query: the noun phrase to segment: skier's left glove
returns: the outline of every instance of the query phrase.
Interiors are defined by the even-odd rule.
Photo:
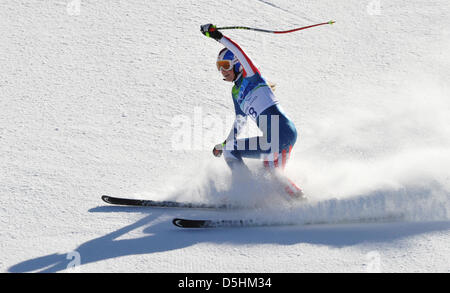
[[[226,141],[222,142],[224,143],[218,144],[216,145],[213,150],[213,155],[217,157],[220,157],[222,155],[224,147],[225,147]]]
[[[217,30],[215,25],[211,24],[204,24],[206,25],[201,25],[200,30],[205,36],[210,37],[218,41],[223,37],[223,34],[219,31]]]

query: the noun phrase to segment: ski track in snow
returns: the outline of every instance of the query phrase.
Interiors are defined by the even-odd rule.
[[[146,2],[132,0],[108,5],[97,2],[48,3],[21,1],[0,3],[1,50],[0,59],[0,147],[2,172],[0,190],[0,271],[5,272],[67,272],[75,255],[80,255],[80,272],[365,272],[373,270],[373,255],[378,256],[378,272],[449,272],[450,254],[450,106],[448,98],[450,91],[450,25],[448,0],[383,2],[378,9],[363,1],[234,1],[219,2],[170,0]],[[226,136],[231,124],[226,115],[233,115],[229,84],[224,83],[213,65],[221,46],[199,33],[201,23],[256,26],[269,29],[292,27],[336,19],[335,25],[280,36],[244,31],[227,31],[230,37],[242,46],[268,80],[277,83],[276,95],[300,132],[285,173],[306,191],[308,202],[290,205],[275,182],[262,173],[258,162],[248,161],[252,174],[231,174],[223,160],[211,157],[211,147]],[[233,211],[178,210],[107,206],[99,199],[102,194],[133,198],[237,204],[253,208]],[[198,219],[250,219],[270,226],[236,229],[182,230],[170,224],[174,217]],[[195,127],[186,143],[174,144],[176,131],[183,121],[191,123],[200,120],[203,137]]]

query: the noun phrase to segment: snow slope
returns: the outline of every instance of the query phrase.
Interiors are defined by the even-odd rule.
[[[0,272],[65,272],[79,261],[76,271],[92,272],[450,272],[450,79],[450,5],[447,0],[299,1],[264,0],[232,1],[86,1],[0,1],[0,181]],[[211,147],[224,139],[233,118],[230,84],[223,82],[213,63],[222,46],[199,33],[200,24],[242,25],[272,29],[285,29],[332,20],[337,24],[284,35],[272,35],[246,31],[226,31],[229,36],[243,47],[267,79],[277,84],[276,94],[301,134],[286,173],[307,192],[310,202],[289,208],[258,172],[259,163],[250,162],[255,177],[232,178],[223,160],[211,157]],[[255,210],[230,212],[110,207],[100,201],[101,194],[138,198],[204,201],[232,201],[260,207]],[[295,225],[241,229],[182,230],[171,225],[172,217],[209,218],[248,218]],[[381,218],[402,214],[402,221],[343,224],[339,222],[362,218]],[[329,224],[302,226],[310,221]]]

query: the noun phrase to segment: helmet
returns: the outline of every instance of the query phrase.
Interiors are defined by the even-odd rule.
[[[222,68],[226,70],[230,70],[232,66],[236,75],[236,76],[242,71],[242,67],[239,61],[235,55],[228,49],[227,48],[223,48],[219,53],[218,55],[216,64],[219,72]],[[228,62],[222,62],[220,61],[230,61]]]

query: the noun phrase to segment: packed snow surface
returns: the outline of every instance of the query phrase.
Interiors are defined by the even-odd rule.
[[[450,3],[446,0],[427,1],[411,0],[360,0],[288,1],[284,0],[210,1],[135,1],[22,1],[0,1],[0,213],[0,272],[435,272],[450,272],[450,18]],[[230,84],[223,81],[214,64],[221,45],[199,33],[200,24],[213,23],[219,26],[248,26],[280,31],[332,20],[337,23],[281,35],[242,30],[222,31],[243,47],[266,79],[277,84],[276,95],[300,133],[285,173],[307,193],[308,202],[290,204],[272,179],[261,171],[262,162],[249,160],[250,174],[232,174],[223,160],[211,156],[212,147],[225,139],[234,118]],[[110,206],[100,200],[102,194],[131,198],[238,204],[248,208],[230,211],[178,210]],[[268,226],[194,230],[176,228],[170,221],[175,217],[199,219],[252,219]],[[250,124],[246,134],[255,134],[256,128]]]

